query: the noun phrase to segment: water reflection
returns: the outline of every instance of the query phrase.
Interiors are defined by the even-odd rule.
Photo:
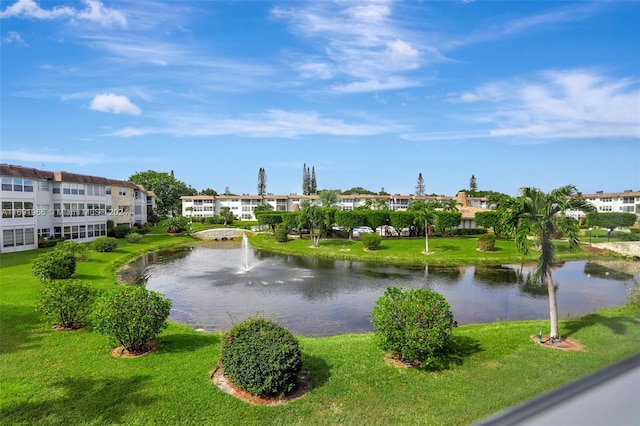
[[[250,270],[246,273],[241,246],[233,242],[218,242],[211,245],[146,255],[123,270],[119,278],[126,282],[143,284],[170,297],[174,301],[170,319],[196,327],[212,330],[230,327],[232,316],[241,319],[258,312],[270,316],[296,334],[315,336],[371,331],[370,314],[376,300],[388,286],[396,286],[429,288],[444,295],[451,305],[456,320],[461,324],[548,317],[547,287],[525,284],[533,266],[507,265],[491,267],[449,267],[433,266],[413,268],[355,262],[280,255],[249,249]],[[627,275],[606,274],[601,278],[584,262],[570,262],[554,270],[554,280],[557,285],[560,316],[584,314],[601,307],[624,304],[626,295]]]

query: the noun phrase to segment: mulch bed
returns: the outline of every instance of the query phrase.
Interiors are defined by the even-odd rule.
[[[543,335],[541,340],[538,340],[538,336],[531,336],[533,341],[543,346],[564,350],[584,350],[584,346],[572,339],[568,338],[561,338],[554,341],[549,340],[549,335]]]

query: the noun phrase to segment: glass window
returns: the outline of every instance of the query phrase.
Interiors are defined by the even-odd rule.
[[[52,193],[55,194],[60,194],[61,192],[61,183],[59,182],[54,182],[53,184],[53,188]]]
[[[31,245],[35,244],[35,237],[34,228],[26,228],[24,231],[24,239],[25,245]]]
[[[60,203],[54,203],[54,217],[60,217],[62,216],[61,205]]]
[[[38,184],[38,190],[48,192],[49,190],[49,182],[47,181],[39,181]]]
[[[12,182],[12,178],[8,177],[2,177],[2,182],[1,187],[2,191],[12,191],[13,187]]]
[[[18,246],[23,246],[24,244],[24,231],[21,229],[16,229],[15,232],[15,245]]]
[[[62,228],[60,227],[54,227],[54,238],[62,238]]]
[[[31,179],[24,179],[24,180],[23,184],[24,192],[33,192],[34,189],[33,184],[33,180]]]
[[[63,186],[63,194],[68,195],[72,194],[71,193],[71,185],[68,183],[64,183]]]
[[[50,236],[50,228],[40,228],[42,229],[38,229],[38,236],[44,238],[49,238]]]
[[[106,195],[111,195],[112,192],[111,187],[105,187],[105,191]]]
[[[24,206],[23,202],[14,202],[14,218],[19,218],[23,217],[24,211]]]
[[[13,247],[14,245],[14,233],[12,229],[8,229],[10,230],[3,230],[3,247]]]
[[[120,196],[124,196],[127,195],[126,188],[119,188],[119,194]]]
[[[24,205],[24,216],[27,217],[33,217],[34,215],[33,203],[31,202],[25,202]]]
[[[14,178],[13,181],[13,190],[17,192],[22,192],[23,190],[23,180],[20,178]]]
[[[4,201],[2,203],[2,218],[12,218],[13,216],[13,203]]]
[[[86,236],[86,226],[84,225],[80,225],[79,228],[79,238],[85,238]]]
[[[72,184],[70,184],[70,190],[72,195],[78,195],[79,185],[74,183]]]

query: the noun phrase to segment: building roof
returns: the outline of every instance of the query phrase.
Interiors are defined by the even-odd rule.
[[[53,180],[54,178],[53,172],[44,171],[38,169],[25,167],[17,165],[12,165],[4,163],[0,163],[0,175],[4,176],[13,177],[18,177],[31,179],[48,180]]]
[[[601,191],[594,194],[580,194],[584,198],[608,198],[631,197],[640,197],[640,191],[626,190],[622,192],[608,192],[606,193]]]

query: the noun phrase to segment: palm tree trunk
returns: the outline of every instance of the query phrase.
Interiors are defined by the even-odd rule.
[[[425,222],[425,253],[429,253],[428,238],[428,224],[426,220]]]
[[[550,335],[549,339],[552,341],[559,339],[558,326],[558,311],[556,298],[556,294],[554,284],[552,278],[551,270],[549,269],[546,274],[546,280],[548,288],[549,303],[550,313]]]

